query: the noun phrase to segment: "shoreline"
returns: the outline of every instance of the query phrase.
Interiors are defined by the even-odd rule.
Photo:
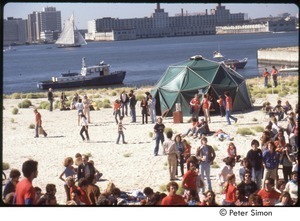
[[[47,138],[34,139],[34,129],[29,129],[29,125],[34,123],[33,108],[20,108],[18,114],[13,115],[12,110],[21,100],[4,98],[3,103],[3,162],[7,163],[13,168],[21,170],[22,163],[28,159],[38,160],[39,175],[33,182],[33,186],[39,186],[45,193],[45,186],[49,183],[55,184],[57,189],[56,197],[59,204],[64,206],[65,196],[63,184],[59,177],[64,168],[63,161],[65,157],[75,157],[75,153],[87,154],[91,155],[90,159],[95,162],[95,167],[102,173],[104,181],[96,182],[102,192],[106,189],[109,179],[123,191],[143,190],[147,185],[155,191],[161,191],[169,181],[167,161],[167,156],[162,155],[162,147],[159,148],[159,156],[154,157],[153,153],[155,142],[149,135],[153,130],[154,124],[141,124],[141,115],[138,102],[136,109],[137,113],[137,123],[130,123],[132,117],[125,117],[123,123],[127,130],[124,131],[125,139],[128,144],[115,144],[117,137],[117,127],[112,112],[112,108],[103,108],[91,112],[91,123],[88,128],[91,140],[89,143],[82,142],[79,134],[80,128],[77,124],[77,110],[61,111],[57,108],[52,112],[45,109],[40,109],[44,128],[48,134]],[[212,121],[209,125],[211,132],[221,128],[235,138],[232,142],[237,146],[237,152],[243,158],[249,149],[252,139],[259,139],[261,133],[255,132],[254,127],[265,127],[269,119],[261,110],[263,103],[268,100],[274,106],[278,98],[284,101],[289,100],[293,106],[298,100],[298,92],[281,97],[277,94],[268,94],[264,97],[255,97],[252,111],[232,113],[239,119],[237,125],[227,125],[226,119],[219,116],[212,116]],[[216,178],[219,170],[224,164],[221,160],[227,156],[226,148],[230,141],[220,141],[212,136],[208,136],[208,144],[213,146],[216,150],[216,163],[220,168],[211,168],[211,177],[214,191],[217,192],[217,199],[220,203],[221,196],[218,188]],[[165,126],[172,129],[174,133],[185,133],[190,126],[189,117],[183,117],[183,123],[175,124],[172,117],[162,119]],[[191,151],[194,155],[201,140],[186,137],[192,147]],[[243,136],[237,133],[238,128],[249,128],[254,131],[254,135]],[[42,102],[48,102],[46,98],[31,99],[33,106],[37,106]],[[108,99],[112,101],[119,95],[111,96],[109,91],[104,91],[105,96],[97,99]],[[240,165],[236,164],[234,172],[238,178]],[[144,90],[136,90],[136,94],[143,94]],[[285,126],[287,122],[282,120],[279,125]],[[4,171],[8,177],[9,170]]]

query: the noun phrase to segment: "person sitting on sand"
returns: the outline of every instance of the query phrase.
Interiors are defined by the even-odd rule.
[[[182,206],[187,205],[186,201],[184,199],[181,195],[177,194],[176,193],[179,187],[177,183],[173,181],[172,181],[167,184],[167,189],[169,193],[167,196],[162,199],[162,201],[161,205],[164,206],[172,206],[170,205]]]
[[[222,129],[218,129],[218,131],[217,129],[213,135],[215,137],[216,137],[221,141],[225,140],[225,139],[229,140],[233,140],[235,138],[231,138],[229,134],[225,133]]]
[[[237,154],[237,149],[234,143],[232,142],[230,142],[228,146],[227,151],[228,157],[234,158],[236,162],[240,162],[240,157],[242,156],[238,155]]]
[[[187,130],[186,134],[185,134],[181,137],[189,136],[187,135],[194,136],[195,136],[197,129],[198,129],[197,126],[199,122],[198,121],[195,117],[192,117],[191,120],[192,121],[191,124],[190,128]]]
[[[281,104],[281,100],[279,100],[278,99],[277,104],[273,109],[273,112],[276,113],[274,114],[278,116],[278,121],[281,121],[284,117],[284,109],[282,105]]]
[[[94,183],[98,182],[96,181],[100,181],[100,180],[103,175],[103,173],[99,173],[101,172],[99,170],[95,168],[95,178]],[[89,160],[89,164],[90,162],[94,167],[94,161],[93,160]]]
[[[194,139],[198,137],[198,134],[200,134],[199,139],[201,139],[203,135],[207,135],[211,132],[210,131],[207,121],[205,121],[203,117],[199,120],[201,121],[198,123],[196,132],[193,138],[194,138]]]

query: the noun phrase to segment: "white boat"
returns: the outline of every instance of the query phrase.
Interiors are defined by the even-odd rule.
[[[282,66],[279,70],[279,72],[298,72],[299,68],[297,67],[292,67]]]
[[[216,51],[212,54],[214,54],[213,58],[215,58],[220,59],[225,57],[218,51]]]
[[[14,51],[16,51],[16,49],[10,45],[8,46],[10,47],[3,49],[3,52]]]
[[[81,34],[78,30],[74,22],[74,15],[72,14],[70,18],[65,22],[64,27],[58,39],[55,43],[56,44],[58,48],[73,47],[79,47],[83,45],[86,45],[87,43]]]

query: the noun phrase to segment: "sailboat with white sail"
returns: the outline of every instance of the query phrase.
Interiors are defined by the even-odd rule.
[[[59,38],[58,39],[55,43],[56,44],[58,48],[73,47],[79,47],[83,45],[86,45],[87,43],[77,28],[74,22],[74,15],[72,14],[70,18],[65,22],[64,27]]]

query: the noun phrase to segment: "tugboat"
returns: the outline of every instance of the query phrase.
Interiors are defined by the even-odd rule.
[[[216,51],[212,54],[214,55],[213,57],[216,61],[221,62],[222,62],[226,65],[232,68],[237,69],[243,69],[247,63],[248,62],[248,58],[244,58],[240,60],[238,59],[225,59],[223,55],[219,52],[221,51]]]
[[[110,73],[110,65],[105,63],[103,61],[98,64],[100,65],[86,66],[85,59],[83,56],[82,61],[82,67],[80,73],[74,72],[63,73],[58,77],[52,77],[52,80],[42,81],[37,84],[37,88],[45,90],[51,88],[66,88],[83,87],[98,86],[118,84],[122,84],[126,74],[126,71],[117,71]]]

